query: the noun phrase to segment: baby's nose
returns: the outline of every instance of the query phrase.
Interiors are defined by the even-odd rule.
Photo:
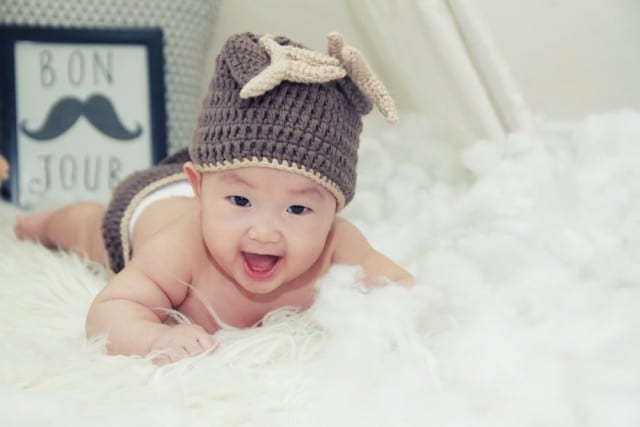
[[[248,233],[248,237],[253,240],[262,243],[278,243],[281,238],[281,234],[279,230],[271,224],[265,223],[260,223],[262,224],[257,224],[250,228]]]

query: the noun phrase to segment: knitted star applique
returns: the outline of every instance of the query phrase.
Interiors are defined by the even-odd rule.
[[[328,51],[330,55],[338,59],[351,79],[364,94],[370,102],[376,106],[389,122],[394,123],[398,122],[398,117],[395,102],[384,85],[375,75],[360,52],[356,49],[345,44],[342,35],[334,32],[328,34]]]
[[[328,38],[328,55],[300,47],[280,45],[272,35],[265,35],[259,39],[259,43],[269,55],[271,63],[243,86],[240,92],[240,98],[246,98],[257,97],[271,90],[285,80],[300,83],[324,83],[348,76],[369,101],[384,115],[389,122],[395,123],[398,119],[395,103],[386,88],[373,72],[360,52],[356,49],[345,44],[342,36],[338,33],[329,33]]]
[[[269,91],[280,84],[283,80],[301,83],[323,83],[342,78],[346,75],[346,71],[340,64],[339,59],[319,52],[293,46],[281,46],[272,35],[265,35],[258,40],[270,57],[272,63],[247,82],[240,91],[240,98],[247,98],[259,96]]]

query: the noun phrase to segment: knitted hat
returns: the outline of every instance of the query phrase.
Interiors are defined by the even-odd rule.
[[[189,152],[197,170],[204,172],[214,172],[250,166],[270,167],[302,174],[324,187],[335,196],[340,209],[353,199],[356,180],[357,152],[362,125],[361,116],[368,113],[374,102],[391,123],[397,120],[393,101],[384,87],[375,77],[358,51],[344,44],[341,36],[335,33],[329,34],[329,55],[311,51],[283,37],[262,36],[246,33],[229,37],[217,58],[216,70],[205,98]]]

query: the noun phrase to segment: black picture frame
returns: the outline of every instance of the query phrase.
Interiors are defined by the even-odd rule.
[[[163,41],[163,31],[159,28],[58,28],[0,25],[0,151],[10,163],[10,177],[2,186],[2,197],[26,208],[42,199],[66,202],[81,198],[105,201],[105,196],[126,174],[158,162],[167,155],[167,141]],[[58,90],[62,95],[55,104],[49,100],[48,113],[29,121],[18,114],[22,105],[29,104],[39,108],[39,94],[50,95],[45,89]],[[135,113],[126,117],[129,121],[127,127],[115,108],[116,117],[122,121],[106,125],[104,109],[96,109],[107,104],[127,109],[135,108]],[[118,151],[107,159],[91,156],[90,144],[94,144],[95,152],[108,150],[108,146],[99,142],[115,140],[129,138],[130,145],[118,141],[112,145]],[[45,124],[62,100],[66,100],[64,112],[59,114],[68,118],[56,121],[55,132],[44,132]],[[68,136],[76,125],[89,132],[92,124],[97,137],[84,137],[73,147]],[[35,145],[35,139],[49,137],[64,128],[73,117],[71,112],[82,112],[63,135]],[[38,148],[49,150],[49,155],[39,155],[41,164],[22,166],[26,161],[31,161]],[[30,66],[38,57],[40,93]],[[126,130],[134,129],[136,133],[117,134],[103,131],[117,128],[118,123]],[[91,80],[89,75],[93,75],[93,85],[103,84],[100,89],[81,88],[82,84]],[[54,63],[55,52],[67,59]],[[79,183],[82,169],[84,174],[84,188]],[[85,157],[78,157],[77,149],[85,150]],[[40,193],[37,197],[25,194],[32,190]],[[60,176],[56,185],[52,177],[59,172]],[[67,80],[54,78],[65,74],[66,65]],[[142,96],[132,95],[137,92],[146,93],[146,99]],[[127,72],[127,61],[135,66],[128,66],[134,72]],[[62,89],[49,88],[58,82]],[[131,95],[127,94],[126,87],[131,87]],[[43,132],[34,132],[38,125]],[[56,143],[55,155],[50,153]],[[116,93],[123,94],[116,100]]]

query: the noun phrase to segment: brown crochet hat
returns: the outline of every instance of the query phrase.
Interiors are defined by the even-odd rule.
[[[302,174],[324,187],[334,195],[340,209],[353,199],[356,180],[357,152],[362,125],[361,116],[368,113],[374,102],[391,123],[397,120],[393,101],[384,87],[375,77],[358,51],[344,44],[341,36],[335,33],[329,34],[329,54],[311,51],[285,38],[244,33],[229,38],[217,58],[216,70],[203,103],[193,141],[189,151],[196,168],[202,172],[214,172],[250,166],[270,167]]]

